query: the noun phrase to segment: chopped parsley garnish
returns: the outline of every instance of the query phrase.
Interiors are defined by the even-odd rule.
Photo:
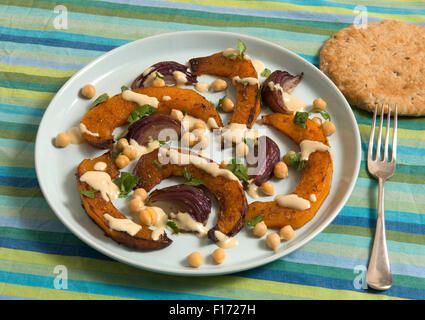
[[[253,227],[258,223],[264,218],[264,215],[260,214],[251,219],[246,222],[247,225]]]
[[[121,176],[113,181],[118,187],[120,191],[119,198],[123,198],[128,196],[128,195],[133,189],[137,184],[139,180],[139,177],[126,172],[121,172]]]
[[[270,76],[271,72],[271,70],[267,68],[266,67],[260,75],[263,77],[267,77]]]
[[[160,164],[157,160],[153,160],[153,162],[152,162],[156,167],[161,168],[162,168],[162,164]]]
[[[189,181],[184,183],[185,185],[198,186],[204,184],[206,184],[201,180],[195,179],[193,178],[193,174],[187,171],[186,166],[183,170],[183,177]]]
[[[226,56],[226,58],[231,59],[235,57],[239,58],[241,61],[243,58],[243,54],[244,54],[246,50],[246,46],[239,38],[238,41],[238,53],[237,55],[232,53],[232,54]]]
[[[95,198],[95,193],[98,191],[94,190],[80,190],[80,194],[81,194],[86,197],[91,198]]]
[[[249,178],[248,173],[248,169],[243,164],[239,163],[238,163],[237,159],[232,159],[231,163],[226,166],[225,169],[229,170],[233,173],[238,177],[242,179],[247,182],[248,182]]]
[[[171,140],[167,141],[161,140],[159,140],[159,144],[162,146],[167,146],[169,147],[171,143]]]
[[[221,111],[222,110],[222,106],[224,101],[227,96],[226,94],[225,96],[224,96],[220,99],[219,100],[217,105],[216,108],[217,111]]]
[[[320,113],[320,115],[325,119],[323,120],[331,121],[331,118],[329,114],[326,110],[322,110],[317,108],[314,108],[310,111],[313,113]]]
[[[129,117],[128,118],[128,122],[131,124],[140,119],[146,116],[148,116],[156,112],[157,110],[156,108],[151,106],[151,105],[146,104],[144,105],[139,107],[133,111],[131,113]]]
[[[90,108],[93,108],[102,103],[108,100],[109,99],[109,95],[106,93],[103,94],[97,97],[93,103],[92,103]]]
[[[123,92],[127,90],[128,90],[130,89],[126,86],[125,85],[121,86],[121,92]]]
[[[121,153],[122,152],[117,152],[113,151],[112,150],[111,155],[113,158],[114,159],[116,159]]]
[[[182,112],[185,117],[187,113],[187,108],[185,105],[182,109]]]
[[[167,223],[167,226],[171,228],[175,234],[178,234],[180,231],[178,227],[174,221],[169,220]]]
[[[302,128],[306,128],[306,122],[309,116],[309,112],[296,112],[295,116],[293,120],[293,122]]]
[[[296,152],[298,153],[292,152],[289,153],[290,161],[290,166],[295,169],[298,170],[303,170],[305,166],[305,161],[301,159],[301,152]]]
[[[163,77],[160,73],[156,72],[155,71],[155,76],[154,80],[158,78],[163,79],[164,79],[164,75]]]

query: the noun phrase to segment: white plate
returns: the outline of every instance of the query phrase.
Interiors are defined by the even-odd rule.
[[[195,31],[164,34],[132,42],[103,55],[75,74],[59,91],[51,102],[43,117],[37,135],[35,151],[35,164],[40,187],[47,201],[58,217],[72,232],[90,246],[112,258],[143,269],[170,274],[191,275],[216,275],[240,271],[259,266],[280,258],[300,247],[322,231],[337,215],[347,200],[354,186],[359,171],[361,150],[359,131],[351,108],[335,85],[313,65],[291,52],[277,45],[247,35],[210,31]],[[82,208],[78,193],[75,172],[78,165],[84,158],[93,158],[105,152],[93,148],[85,144],[69,146],[63,149],[55,148],[52,142],[57,134],[77,125],[91,103],[78,95],[80,88],[87,83],[94,84],[99,95],[106,92],[112,95],[119,93],[122,85],[130,86],[133,79],[151,65],[159,61],[172,60],[185,64],[190,58],[205,56],[237,45],[237,39],[241,39],[247,46],[247,54],[253,59],[260,60],[271,70],[283,69],[293,74],[304,72],[304,78],[294,91],[294,95],[305,101],[309,109],[313,100],[319,96],[328,102],[328,110],[338,131],[329,138],[333,152],[334,166],[333,181],[329,196],[313,219],[297,231],[294,238],[281,244],[276,253],[266,247],[264,238],[259,241],[245,226],[238,235],[239,246],[226,250],[227,257],[223,265],[217,265],[212,261],[211,254],[217,247],[207,239],[201,239],[189,234],[169,235],[175,242],[165,249],[151,252],[139,252],[118,244],[104,235],[103,231],[89,218]],[[280,132],[260,125],[257,120],[256,127],[267,130],[267,134],[278,143],[282,155],[291,149],[298,150],[297,146]],[[287,194],[295,187],[300,174],[290,169],[290,179],[274,180],[275,194]],[[190,268],[184,258],[195,250],[200,251],[205,257],[203,265],[197,269]],[[224,93],[206,93],[206,98],[216,103]],[[158,188],[178,183],[178,177],[161,182]],[[113,203],[127,215],[125,203],[121,200]],[[213,159],[230,158],[230,153],[221,158],[222,153],[214,149]],[[215,218],[215,205],[207,225],[213,226]],[[203,75],[198,81],[210,81],[215,78]],[[270,201],[274,197],[262,197],[256,200]],[[226,124],[229,117],[222,114],[223,119]],[[254,200],[247,196],[249,203]],[[263,110],[264,115],[271,110]],[[235,94],[230,90],[229,95]]]

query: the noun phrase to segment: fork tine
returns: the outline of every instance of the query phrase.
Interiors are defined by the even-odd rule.
[[[390,124],[391,110],[390,106],[388,106],[387,120],[386,133],[385,139],[384,152],[384,156],[383,161],[387,161],[388,155],[388,144],[390,128]]]
[[[384,106],[383,104],[381,108],[380,123],[378,137],[376,151],[376,161],[379,161],[380,159],[381,140],[382,132],[383,122]]]
[[[379,105],[375,104],[375,109],[373,115],[373,120],[372,120],[370,136],[368,150],[368,161],[372,160],[373,145],[374,141],[375,125],[376,121],[376,117],[378,106]]]
[[[395,107],[393,123],[393,131],[392,150],[392,161],[394,162],[396,161],[397,147],[397,126],[398,110],[397,105],[396,103]]]

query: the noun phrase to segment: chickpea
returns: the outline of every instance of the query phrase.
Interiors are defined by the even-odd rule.
[[[139,213],[139,218],[142,224],[149,226],[155,225],[158,219],[158,215],[154,208],[149,207],[145,207],[141,209]]]
[[[145,189],[143,188],[138,188],[134,190],[133,194],[133,198],[139,198],[143,201],[145,201],[147,197],[147,193]]]
[[[283,162],[278,162],[275,167],[274,170],[274,176],[280,179],[283,179],[287,177],[288,175],[288,169],[287,165]]]
[[[221,248],[217,248],[212,254],[213,259],[219,264],[223,263],[226,257],[225,250]]]
[[[86,98],[90,99],[94,97],[96,93],[96,90],[94,86],[90,84],[86,84],[86,85],[82,87],[81,92],[82,96],[84,96]]]
[[[129,160],[133,160],[137,157],[138,153],[136,149],[137,148],[135,148],[131,146],[124,147],[123,154],[128,157]]]
[[[191,267],[197,268],[201,266],[203,261],[203,255],[199,252],[195,251],[188,256],[187,257],[188,262]]]
[[[214,81],[211,86],[215,92],[222,91],[226,90],[227,86],[227,82],[221,79],[218,79]]]
[[[273,234],[268,234],[266,238],[266,242],[267,246],[275,251],[276,251],[279,246],[281,241],[280,236],[280,235],[276,233],[271,233]]]
[[[128,208],[129,208],[131,212],[137,212],[141,210],[144,206],[143,200],[137,197],[138,198],[134,198],[128,202]]]
[[[222,104],[222,108],[224,112],[231,112],[233,111],[235,106],[232,100],[226,97],[223,101]]]
[[[208,148],[209,144],[209,136],[203,135],[198,138],[198,142],[197,147],[198,145],[200,149],[204,149]]]
[[[289,152],[284,155],[283,159],[282,159],[284,163],[288,166],[290,166],[291,162],[291,155],[293,156],[295,155],[295,151],[290,150]]]
[[[158,77],[154,79],[152,83],[152,86],[155,87],[164,87],[165,85],[165,81],[162,79]]]
[[[244,142],[242,142],[236,145],[236,156],[239,157],[246,156],[248,154],[249,148]]]
[[[268,181],[264,183],[263,183],[261,187],[262,192],[266,195],[268,196],[272,196],[274,193],[274,187],[272,183]]]
[[[336,132],[336,128],[333,122],[329,121],[325,121],[322,125],[322,129],[323,133],[327,136],[329,136]]]
[[[126,138],[123,138],[119,139],[116,146],[117,148],[117,150],[121,151],[125,149],[125,147],[128,147],[129,145],[128,140]]]
[[[71,143],[71,137],[66,133],[62,132],[57,135],[55,141],[55,145],[58,147],[65,147]]]
[[[181,121],[182,120],[184,116],[182,112],[181,111],[176,109],[172,109],[172,110],[170,114],[170,115],[173,119],[177,121]]]
[[[125,155],[120,154],[115,160],[115,165],[116,163],[117,167],[121,169],[125,167],[130,163],[130,159]]]
[[[201,121],[198,121],[194,124],[193,129],[194,130],[206,130],[207,128],[206,124],[205,123]]]
[[[315,109],[324,110],[326,108],[327,104],[323,99],[319,98],[318,98],[313,101],[313,108]]]
[[[322,121],[319,117],[316,117],[312,118],[312,121],[318,125],[320,127],[322,125]]]
[[[253,234],[258,237],[260,238],[264,236],[267,232],[267,230],[268,230],[266,225],[263,220],[254,226],[253,230]]]
[[[191,147],[195,145],[197,141],[197,137],[191,132],[186,132],[181,139],[183,145],[185,146],[189,146]]]
[[[286,225],[280,229],[280,238],[286,240],[290,240],[295,234],[295,233],[291,225]]]

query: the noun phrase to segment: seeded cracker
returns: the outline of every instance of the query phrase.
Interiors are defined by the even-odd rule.
[[[356,106],[364,110],[373,111],[376,103],[380,104],[398,105],[398,111],[400,115],[411,116],[425,116],[425,27],[396,21],[384,20],[384,21],[369,23],[365,29],[353,25],[343,29],[332,35],[322,48],[320,55],[320,69],[332,79],[345,96],[351,105]]]

